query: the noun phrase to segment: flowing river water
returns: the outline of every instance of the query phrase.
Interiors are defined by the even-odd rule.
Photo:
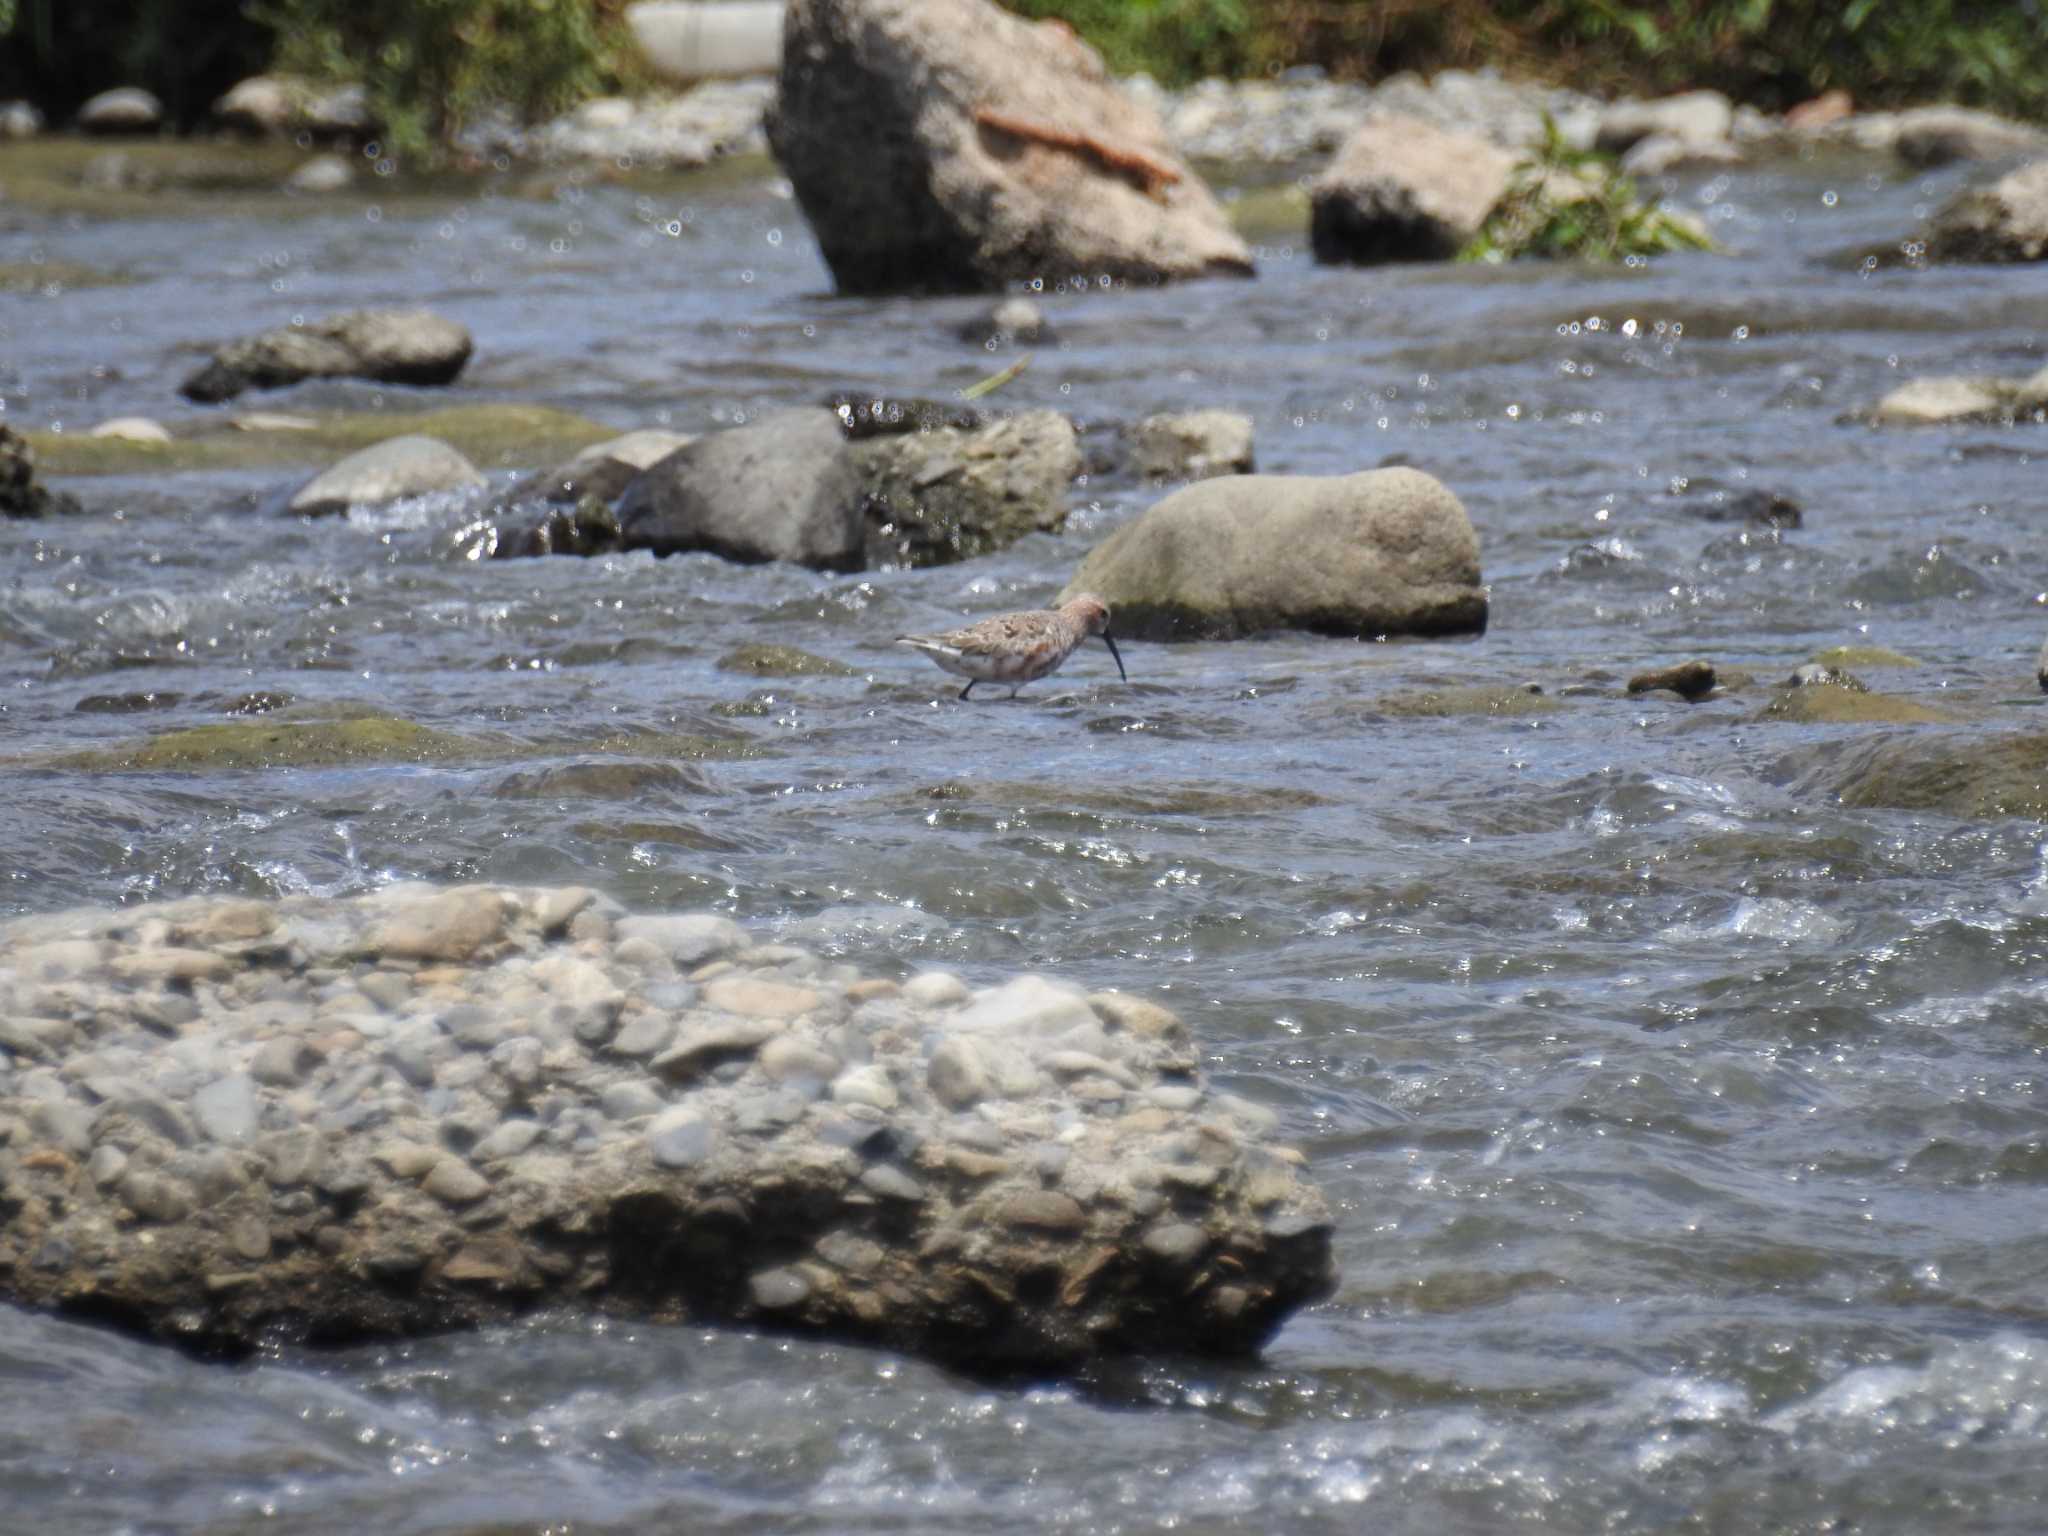
[[[1825,157],[1674,181],[1731,251],[1622,268],[1317,268],[1301,231],[1264,231],[1259,280],[1042,297],[1059,337],[995,401],[1067,410],[1094,434],[1152,411],[1224,405],[1253,415],[1263,471],[1339,474],[1399,456],[1446,481],[1478,527],[1493,619],[1483,639],[1378,645],[1305,636],[1124,649],[1128,687],[1098,646],[1014,703],[974,701],[891,637],[1050,599],[1089,546],[1163,494],[1105,470],[1077,487],[1069,528],[962,566],[837,577],[700,558],[471,559],[473,506],[433,500],[316,522],[276,510],[310,466],[65,478],[88,515],[0,531],[0,915],[211,893],[349,892],[399,878],[590,883],[641,909],[708,907],[890,974],[939,965],[981,984],[1028,969],[1157,995],[1189,1019],[1212,1078],[1275,1109],[1336,1210],[1340,1292],[1289,1323],[1255,1364],[1136,1358],[1064,1384],[981,1383],[893,1354],[768,1335],[551,1317],[477,1335],[223,1365],[46,1317],[0,1308],[0,1529],[25,1532],[1227,1531],[2038,1532],[2048,1498],[2047,865],[2037,822],[1844,808],[1810,772],[1880,728],[1764,719],[1773,684],[1829,646],[1886,646],[1920,665],[1861,673],[1888,693],[1973,700],[1982,733],[2037,728],[2042,427],[1872,430],[1843,418],[1911,375],[2032,372],[2048,335],[2048,269],[1874,267],[1962,177]],[[507,400],[570,408],[611,426],[702,431],[839,389],[942,395],[1008,362],[952,336],[974,301],[838,300],[787,188],[759,177],[349,195],[331,203],[166,196],[113,217],[0,206],[0,262],[70,263],[124,280],[0,294],[0,392],[10,424],[75,431],[121,414],[191,419],[173,391],[206,343],[341,307],[420,303],[470,326],[478,356],[452,391],[316,384],[238,404],[293,412]],[[50,766],[59,757],[214,721],[252,692],[378,712],[504,744],[488,762],[125,773]],[[1630,672],[1699,655],[1756,680],[1698,705],[1621,693]],[[1412,713],[1418,694],[1540,683],[1551,712]],[[756,678],[718,664],[756,640],[839,659],[857,675]],[[1751,488],[1803,504],[1796,531],[1715,518]],[[714,738],[713,755],[677,763],[677,738]]]

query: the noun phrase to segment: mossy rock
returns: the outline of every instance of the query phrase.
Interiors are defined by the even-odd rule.
[[[1373,712],[1403,718],[1427,718],[1468,716],[1521,718],[1554,714],[1564,707],[1559,700],[1523,687],[1475,685],[1398,694],[1382,698],[1372,705]]]
[[[666,761],[618,759],[553,765],[511,773],[492,788],[495,797],[513,799],[594,799],[634,801],[658,794],[701,794],[713,792],[714,787],[701,771]]]
[[[768,750],[749,739],[677,732],[653,732],[642,734],[620,732],[614,735],[574,744],[577,752],[631,755],[648,758],[692,761],[745,759],[769,755]],[[535,747],[524,755],[540,755],[543,749]]]
[[[53,766],[94,771],[206,771],[327,766],[356,763],[445,761],[487,755],[497,750],[492,744],[389,717],[369,715],[343,719],[315,720],[251,719],[203,725],[157,735],[135,748],[88,751],[59,759]]]
[[[210,210],[281,217],[326,210],[318,199],[293,199],[285,193],[285,179],[305,158],[305,152],[289,142],[207,146],[174,139],[126,139],[116,142],[55,134],[7,144],[6,193],[9,204],[42,212],[110,217],[161,215],[178,203],[204,201]],[[114,178],[93,173],[96,162],[103,164],[118,155],[123,172]]]
[[[159,734],[133,747],[91,750],[46,761],[41,766],[88,771],[208,771],[318,767],[351,764],[451,762],[540,761],[561,757],[620,756],[643,760],[628,767],[627,778],[649,783],[665,763],[760,756],[765,751],[750,740],[671,732],[621,733],[595,740],[525,743],[508,738],[464,736],[343,704],[310,711],[203,725]],[[584,765],[595,783],[602,777],[595,765]]]
[[[1295,240],[1306,245],[1310,220],[1310,199],[1307,191],[1293,181],[1284,184],[1245,189],[1225,203],[1225,212],[1234,230],[1247,241]]]
[[[701,826],[681,821],[641,822],[587,821],[574,824],[569,830],[577,837],[596,844],[637,844],[724,853],[745,851],[745,843],[709,831]]]
[[[1900,696],[1858,690],[1830,682],[1787,689],[1763,707],[1756,719],[1809,724],[1890,724],[1955,723],[1957,716]]]
[[[861,675],[856,669],[834,660],[816,655],[792,646],[767,643],[745,643],[721,657],[717,664],[720,670],[765,677],[827,676],[852,677]]]
[[[131,277],[120,273],[69,262],[0,262],[0,293],[39,293],[52,287],[62,290],[120,285],[134,281]]]
[[[413,411],[332,413],[312,417],[313,428],[291,431],[242,431],[209,422],[204,431],[174,437],[170,444],[150,444],[71,433],[26,432],[42,474],[80,476],[253,468],[328,463],[393,437],[419,435],[437,438],[482,468],[531,467],[616,435],[614,430],[567,410],[520,403],[482,403]]]
[[[1289,787],[1224,791],[1195,785],[1145,784],[1123,788],[1068,786],[1017,781],[983,781],[949,780],[925,786],[913,792],[917,800],[970,804],[1012,810],[1079,813],[1138,818],[1172,815],[1233,818],[1260,815],[1284,815],[1333,803],[1312,791]]]
[[[1881,646],[1857,645],[1841,645],[1817,652],[1811,659],[1814,663],[1840,671],[1914,668],[1924,665],[1919,660]]]
[[[1813,776],[1830,782],[1844,806],[1937,812],[1968,818],[2022,817],[2048,821],[2048,732],[2023,734],[1919,734],[1884,737],[1828,762]]]

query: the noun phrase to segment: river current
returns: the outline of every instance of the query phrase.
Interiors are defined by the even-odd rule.
[[[956,567],[836,576],[691,558],[473,559],[472,506],[428,499],[345,519],[293,521],[276,505],[311,467],[61,479],[89,515],[0,531],[0,915],[217,892],[349,892],[399,878],[590,883],[640,909],[707,907],[890,974],[938,965],[981,984],[1028,969],[1157,995],[1189,1019],[1212,1079],[1272,1107],[1333,1204],[1341,1290],[1287,1325],[1256,1364],[1143,1357],[1065,1384],[978,1383],[890,1353],[757,1334],[548,1318],[472,1336],[222,1365],[45,1317],[0,1308],[0,1530],[64,1533],[736,1531],[2038,1532],[2048,1518],[2047,863],[2039,824],[1843,808],[1803,768],[1875,729],[1759,719],[1771,685],[1829,646],[1885,646],[1920,665],[1862,674],[1887,692],[1997,700],[1985,732],[2037,724],[2042,427],[1871,430],[1850,417],[1909,376],[2033,372],[2048,340],[2048,269],[1924,268],[1888,259],[1964,174],[1823,157],[1671,182],[1729,249],[1642,267],[1319,269],[1301,233],[1264,233],[1257,281],[1041,295],[1058,337],[992,403],[1066,410],[1102,445],[1118,421],[1214,404],[1253,415],[1262,471],[1337,474],[1398,458],[1439,476],[1472,513],[1493,608],[1484,638],[1380,645],[1289,634],[1231,644],[1123,645],[1129,685],[1097,646],[1014,703],[973,701],[891,637],[1050,599],[1091,545],[1164,494],[1103,469],[1078,486],[1068,529]],[[0,294],[0,394],[10,424],[75,431],[115,415],[194,416],[173,391],[207,345],[303,314],[420,303],[470,326],[478,354],[450,391],[320,383],[237,403],[262,410],[414,409],[448,400],[554,404],[614,426],[703,431],[835,391],[943,395],[1013,360],[954,337],[975,300],[838,300],[798,210],[767,170],[754,178],[358,195],[225,213],[192,196],[117,219],[0,207],[0,259],[116,270],[124,282]],[[208,721],[259,691],[503,741],[492,762],[199,773],[83,772],[51,759]],[[1631,672],[1700,655],[1757,681],[1699,704],[1620,692]],[[1452,687],[1529,684],[1563,706],[1547,714],[1414,715],[1399,700]],[[760,679],[718,664],[756,640],[835,657],[859,675]],[[1716,516],[1746,489],[1794,497],[1804,526],[1780,531]],[[630,749],[680,735],[719,742],[700,763]]]

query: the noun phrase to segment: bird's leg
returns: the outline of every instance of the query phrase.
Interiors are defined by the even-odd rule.
[[[1014,700],[1018,698],[1021,687],[1021,683],[1013,685],[1011,694],[1007,697],[1011,700]]]
[[[966,701],[973,687],[980,679],[972,679],[963,688],[957,697],[962,701]]]

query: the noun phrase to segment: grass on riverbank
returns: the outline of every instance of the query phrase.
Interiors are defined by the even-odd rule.
[[[1006,0],[1020,14],[1063,19],[1101,50],[1116,72],[1144,71],[1171,85],[1213,74],[1246,76],[1312,63],[1346,78],[1377,79],[1398,71],[1494,65],[1519,75],[1612,92],[1714,87],[1761,107],[1778,109],[1839,86],[1870,107],[1950,99],[2030,117],[2048,116],[2048,27],[2037,5],[2009,0],[1927,0],[1911,5],[1869,0],[1349,0]]]

